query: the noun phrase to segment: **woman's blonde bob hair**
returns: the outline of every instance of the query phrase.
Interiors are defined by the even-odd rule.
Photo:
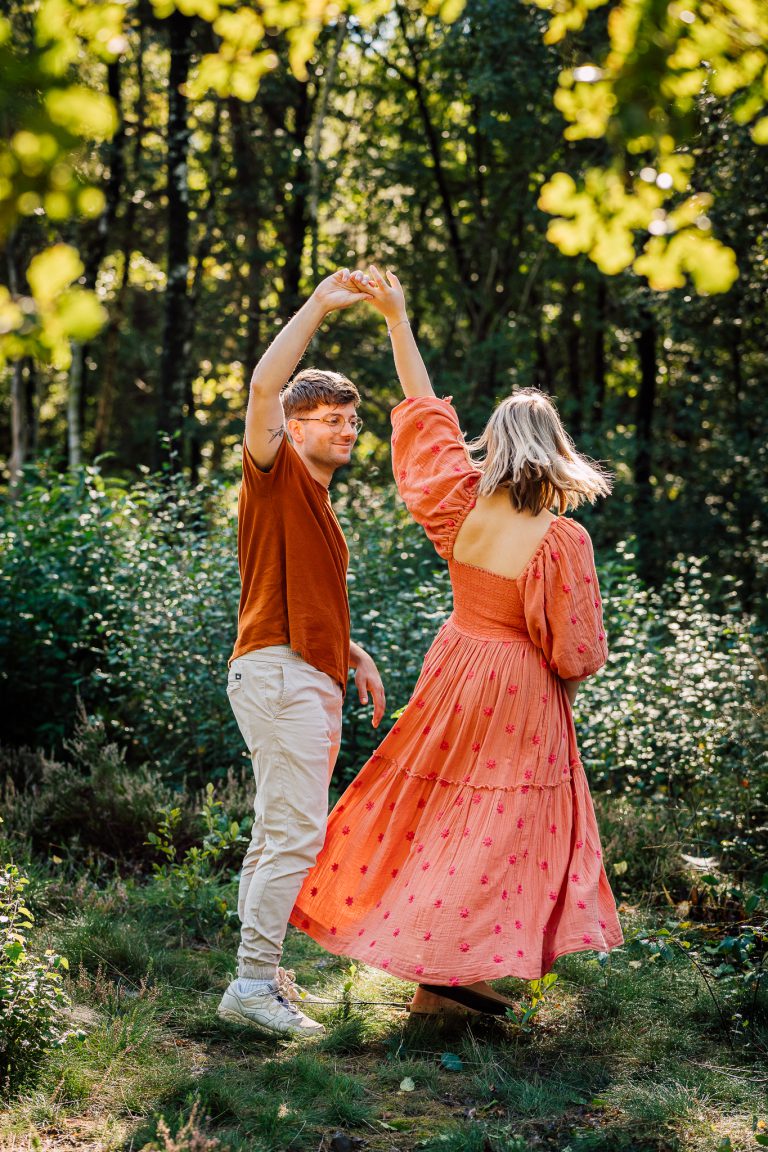
[[[471,457],[482,473],[477,489],[478,495],[491,495],[500,487],[508,487],[512,505],[518,511],[527,511],[535,515],[547,508],[555,508],[559,514],[609,493],[611,489],[611,475],[598,464],[579,453],[563,427],[554,405],[545,394],[534,388],[524,388],[505,398],[492,413],[482,434],[466,445]]]

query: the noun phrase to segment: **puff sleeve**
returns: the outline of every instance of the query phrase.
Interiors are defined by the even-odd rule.
[[[572,520],[560,517],[551,527],[541,547],[517,583],[523,600],[526,625],[532,642],[541,649],[550,669],[564,680],[582,680],[597,671],[607,660],[607,646],[602,615],[602,604],[594,562],[592,543],[586,530]]]
[[[447,560],[451,557],[455,538],[463,518],[474,504],[474,490],[479,478],[479,472],[469,459],[455,409],[449,401],[432,396],[402,401],[392,412],[392,458],[394,475],[400,495],[414,519],[423,526],[439,554]]]

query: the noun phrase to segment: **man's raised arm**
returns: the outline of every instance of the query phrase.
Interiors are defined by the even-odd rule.
[[[320,324],[328,313],[337,309],[343,309],[370,297],[348,286],[350,279],[348,270],[342,269],[321,281],[307,301],[283,328],[257,364],[251,379],[246,417],[245,437],[247,449],[257,466],[267,471],[274,462],[284,431],[283,412],[279,394],[288,381]]]

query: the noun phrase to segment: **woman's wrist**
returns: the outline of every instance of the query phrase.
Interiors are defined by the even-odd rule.
[[[387,329],[390,334],[401,325],[409,325],[411,320],[406,316],[401,316],[403,317],[397,318],[392,322],[387,321]]]

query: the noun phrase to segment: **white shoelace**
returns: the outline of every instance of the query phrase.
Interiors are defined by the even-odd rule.
[[[302,1000],[302,990],[296,983],[296,975],[294,970],[286,969],[278,967],[275,979],[278,993],[283,998],[291,1003],[296,999]]]

